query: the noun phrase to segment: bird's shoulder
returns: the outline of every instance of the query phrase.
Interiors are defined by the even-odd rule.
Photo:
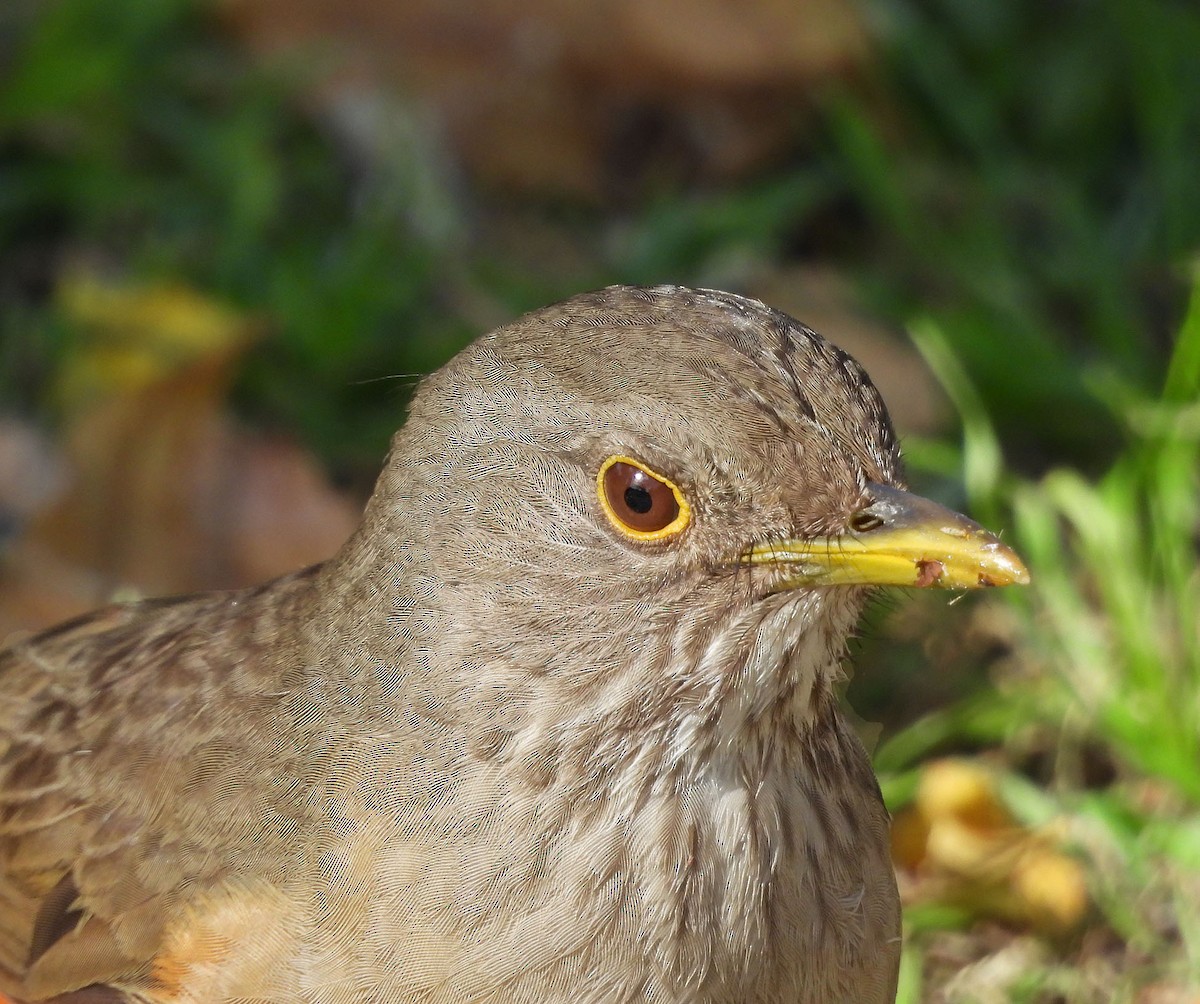
[[[218,799],[214,779],[251,771],[238,760],[229,731],[255,697],[239,698],[253,689],[261,700],[260,665],[279,649],[276,623],[314,574],[308,570],[253,590],[114,604],[11,644],[0,652],[0,992],[24,996],[113,981],[142,984],[171,916],[187,909],[179,894],[180,876],[190,876],[196,889],[215,888],[222,880],[219,821],[183,820],[177,806],[180,789],[195,784],[195,805]]]
[[[109,716],[108,702],[115,690],[147,698],[180,685],[203,685],[206,672],[225,675],[231,667],[252,665],[252,656],[272,650],[294,595],[306,586],[320,566],[316,566],[251,589],[113,603],[27,637],[18,637],[0,649],[0,730],[0,759],[16,731],[28,726],[44,736],[55,724],[51,707],[65,702],[94,709],[100,719]]]

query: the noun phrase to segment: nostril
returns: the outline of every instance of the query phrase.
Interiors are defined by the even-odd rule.
[[[868,510],[859,510],[850,517],[849,524],[849,528],[856,532],[867,532],[878,528],[883,525],[883,519]]]

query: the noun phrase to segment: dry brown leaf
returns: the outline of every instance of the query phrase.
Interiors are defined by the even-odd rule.
[[[65,364],[59,387],[64,419],[61,440],[71,480],[59,499],[34,516],[4,559],[0,631],[38,627],[108,600],[117,590],[162,594],[247,585],[328,557],[352,530],[357,520],[356,506],[329,486],[315,461],[296,445],[244,432],[225,413],[225,399],[239,357],[258,335],[258,324],[193,291],[176,286],[113,287],[86,276],[74,276],[60,291],[65,315],[79,332],[79,345]]]
[[[362,121],[390,104],[409,109],[429,135],[447,139],[454,156],[484,183],[510,189],[622,200],[667,176],[695,180],[730,178],[762,166],[793,141],[798,118],[816,81],[853,72],[867,61],[868,45],[857,7],[834,0],[747,0],[736,5],[716,0],[671,0],[663,4],[624,0],[566,3],[557,0],[484,0],[452,4],[428,0],[224,0],[220,8],[234,33],[264,57],[297,50],[321,54],[329,71],[320,93],[323,104],[368,156],[378,153],[380,124],[362,136]]]

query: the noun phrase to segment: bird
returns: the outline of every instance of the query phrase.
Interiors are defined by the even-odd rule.
[[[969,588],[1026,583],[1030,575],[1014,551],[973,521],[907,490],[898,443],[882,398],[858,362],[791,317],[738,294],[676,286],[615,286],[566,299],[485,334],[418,385],[357,530],[329,561],[248,590],[118,603],[9,644],[0,655],[0,995],[13,1004],[256,1002],[471,1004],[878,1004],[895,1000],[901,927],[885,810],[867,752],[838,704],[848,641],[870,592],[878,586]]]

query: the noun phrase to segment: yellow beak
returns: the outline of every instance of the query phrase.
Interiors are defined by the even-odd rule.
[[[996,536],[973,521],[934,502],[898,489],[872,483],[869,487],[873,501],[854,515],[849,529],[841,535],[811,539],[789,538],[756,545],[744,556],[747,563],[775,565],[786,572],[786,587],[862,584],[968,589],[1029,583],[1031,577],[1019,556]]]

